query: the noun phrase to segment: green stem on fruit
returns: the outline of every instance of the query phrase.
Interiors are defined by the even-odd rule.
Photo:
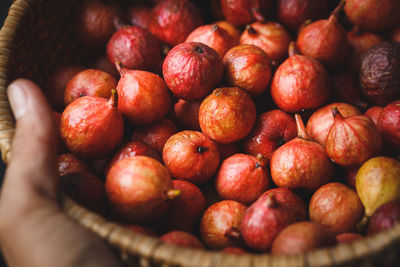
[[[306,129],[302,119],[300,115],[299,114],[295,114],[295,118],[297,131],[298,137],[299,138],[306,140],[311,140],[308,135],[306,131]]]
[[[167,193],[167,198],[172,200],[173,199],[178,198],[176,197],[180,196],[181,192],[180,190],[172,189],[171,191],[170,189]]]
[[[225,237],[237,240],[240,239],[240,233],[239,229],[238,229],[235,227],[229,227],[231,228],[227,229],[224,235]]]
[[[111,90],[111,95],[108,101],[112,107],[117,107],[118,102],[118,98],[117,91],[114,89]]]
[[[333,117],[335,118],[333,119],[342,119],[344,118],[342,114],[340,112],[337,107],[332,107],[331,109]]]

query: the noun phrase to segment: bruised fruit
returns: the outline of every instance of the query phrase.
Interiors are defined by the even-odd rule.
[[[131,223],[137,223],[148,222],[157,218],[166,210],[171,200],[179,196],[180,191],[173,189],[172,181],[167,169],[158,161],[152,158],[145,156],[136,156],[121,160],[114,165],[108,173],[106,180],[106,192],[111,206],[118,216],[124,220]]]
[[[242,242],[240,239],[240,225],[246,209],[246,206],[238,202],[230,200],[224,200],[211,205],[204,213],[201,219],[200,226],[200,236],[209,248],[214,249],[221,249],[230,246],[241,246]]]
[[[377,125],[378,129],[385,141],[392,146],[396,150],[400,149],[400,99],[386,106],[380,114],[378,118]]]
[[[377,208],[388,202],[400,199],[400,161],[387,157],[375,157],[365,162],[358,171],[356,177],[356,190],[365,208],[366,215],[371,216]]]
[[[176,97],[187,100],[200,100],[209,94],[222,79],[223,71],[223,64],[221,59],[215,50],[204,44],[203,43],[183,43],[176,46],[168,53],[163,64],[163,73],[165,81],[169,89],[173,92]]]
[[[320,187],[313,195],[310,202],[309,209],[310,218],[312,222],[320,223],[328,227],[333,232],[337,234],[356,230],[356,226],[360,222],[364,215],[364,207],[355,191],[340,183],[330,183]]]
[[[243,143],[244,151],[255,156],[260,153],[264,157],[268,165],[275,150],[284,144],[297,136],[296,125],[295,120],[289,115],[279,110],[273,110],[260,114],[257,118],[254,127]]]
[[[211,178],[217,170],[220,160],[219,153],[216,144],[204,134],[200,132],[187,130],[177,133],[169,138],[164,147],[162,156],[165,165],[168,169],[173,177],[180,179],[184,179],[197,184],[206,182]]]
[[[226,144],[233,143],[242,139],[251,131],[256,118],[256,111],[255,104],[247,93],[243,90],[237,87],[216,88],[201,104],[199,112],[199,120],[202,131],[208,136],[219,143]]]
[[[297,254],[304,253],[314,249],[336,245],[335,235],[327,229],[328,228],[320,224],[311,222],[300,222],[291,225],[285,228],[276,238],[272,246],[271,253],[276,255],[281,254],[279,255]]]
[[[400,201],[392,201],[394,202],[389,202],[383,205],[376,210],[375,211],[370,218],[368,226],[367,235],[370,236],[391,228],[400,223]]]
[[[361,62],[360,82],[362,90],[367,97],[378,105],[386,105],[393,101],[398,100],[400,96],[400,43],[382,42],[368,49],[363,55]]]
[[[86,96],[78,98],[69,105],[67,107],[62,114],[60,128],[60,135],[69,150],[74,154],[83,158],[93,159],[103,157],[111,153],[117,146],[122,138],[124,130],[124,122],[121,114],[116,107],[115,90],[109,100],[99,97]]]
[[[269,175],[266,169],[266,163],[264,158],[260,155],[256,158],[255,156],[244,154],[236,154],[223,161],[215,179],[215,184],[218,194],[224,199],[234,200],[244,204],[250,204],[256,200],[263,192],[267,190],[270,185],[269,179]]]
[[[311,140],[306,133],[305,128],[300,116],[296,114],[295,116],[297,127],[298,137],[290,141],[279,148],[275,151],[271,159],[270,166],[272,179],[277,186],[281,187],[285,186],[294,189],[298,189],[303,188],[312,191],[329,182],[333,176],[334,170],[334,166],[328,157],[323,146]]]
[[[64,93],[64,103],[66,107],[74,100],[80,97],[85,96],[93,96],[106,98],[108,99],[111,95],[112,90],[116,89],[117,83],[116,79],[108,73],[99,70],[91,69],[87,69],[77,74],[73,77],[69,81],[66,85]]]
[[[189,233],[181,231],[172,231],[167,233],[160,237],[160,240],[167,244],[179,246],[183,247],[198,248],[204,248],[204,245],[193,235]]]
[[[57,161],[59,176],[61,176],[70,173],[77,173],[82,172],[87,173],[91,172],[91,169],[89,165],[81,160],[77,158],[72,154],[68,153],[66,153],[58,156]]]
[[[123,69],[121,72],[121,78],[118,83],[117,87],[118,97],[118,109],[128,121],[135,125],[141,125],[148,124],[160,119],[165,116],[169,109],[171,104],[171,99],[163,79],[155,74],[145,71]]]

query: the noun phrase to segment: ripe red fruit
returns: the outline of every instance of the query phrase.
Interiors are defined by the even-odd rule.
[[[151,71],[157,69],[161,61],[161,48],[159,40],[153,35],[145,29],[135,26],[130,26],[128,27],[123,27],[113,34],[108,43],[107,50],[107,54],[110,62],[114,64],[119,63],[128,69],[147,70]]]
[[[178,196],[180,192],[173,189],[172,181],[167,169],[158,161],[152,158],[145,156],[136,156],[121,160],[112,167],[109,172],[106,179],[106,192],[112,208],[122,219],[132,223],[148,222],[160,216],[166,209],[170,203],[170,200]]]
[[[185,247],[196,248],[204,249],[204,245],[193,235],[189,233],[181,231],[172,231],[168,233],[167,233],[160,237],[160,238],[164,243],[179,246]]]
[[[92,159],[104,157],[113,151],[119,143],[123,135],[124,127],[124,122],[121,114],[118,110],[116,106],[115,94],[113,94],[109,100],[99,97],[86,96],[77,99],[67,106],[62,115],[60,129],[60,134],[66,145],[70,151],[80,157]]]
[[[168,208],[163,215],[160,220],[162,223],[163,229],[172,230],[192,231],[206,208],[206,201],[204,196],[201,190],[195,185],[187,181],[183,180],[173,180],[173,188],[181,192],[179,196],[173,200]]]
[[[152,17],[149,26],[149,30],[163,42],[173,46],[183,42],[192,30],[204,23],[199,10],[190,0],[165,0],[167,1],[162,1],[153,8],[152,13]]]
[[[126,158],[142,155],[143,156],[147,156],[155,159],[161,162],[161,160],[157,152],[152,148],[143,142],[141,141],[132,141],[127,143],[118,150],[108,162],[105,171],[106,175],[112,167],[118,162]]]
[[[266,169],[265,161],[261,155],[256,158],[255,156],[244,154],[236,154],[223,161],[215,179],[215,184],[218,194],[224,199],[234,200],[247,205],[253,202],[270,186],[269,175]]]
[[[312,196],[309,207],[309,212],[311,221],[323,224],[329,228],[329,230],[337,234],[348,232],[356,230],[356,226],[360,222],[364,215],[364,208],[360,199],[355,191],[340,183],[330,183],[320,187]]]
[[[362,93],[359,83],[358,79],[352,74],[348,72],[340,72],[335,74],[333,78],[333,89],[334,99],[338,102],[343,102],[347,103],[356,107],[360,110],[364,111],[367,109],[368,105]]]
[[[364,236],[361,235],[356,233],[344,233],[337,235],[336,238],[337,243],[351,243],[360,240],[364,239]]]
[[[100,49],[105,47],[109,39],[115,30],[115,26],[114,22],[117,18],[116,10],[114,7],[105,5],[98,1],[85,1],[79,12],[76,25],[77,25],[76,29],[78,38],[86,47]]]
[[[269,250],[276,236],[287,226],[295,222],[295,218],[290,210],[278,203],[273,195],[269,195],[269,196],[261,198],[252,204],[246,211],[243,217],[240,228],[241,234],[247,245],[255,250],[265,252]]]
[[[396,25],[400,21],[400,17],[398,15],[398,10],[400,10],[400,2],[397,0],[347,0],[345,5],[344,10],[351,23],[363,29],[371,31],[380,31],[388,29],[392,26]]]
[[[239,43],[240,35],[241,35],[241,31],[233,25],[227,21],[222,21],[224,20],[216,22],[216,23],[219,27],[227,31],[233,38],[236,44]]]
[[[90,167],[87,163],[82,161],[74,156],[73,154],[67,153],[65,154],[59,155],[57,159],[58,170],[59,176],[61,176],[70,173],[75,173],[82,172],[87,173],[91,172],[91,168]]]
[[[132,140],[142,141],[158,152],[161,156],[164,146],[168,139],[173,135],[178,132],[176,125],[169,119],[164,118],[149,125],[144,126],[136,128],[132,137]]]
[[[69,173],[59,177],[58,186],[59,190],[81,205],[95,212],[104,213],[106,208],[106,196],[105,192],[104,183],[98,178],[94,175],[90,173],[84,173],[82,172],[78,173]]]
[[[306,133],[304,125],[299,115],[295,115],[298,133],[298,137],[290,141],[276,150],[271,159],[270,166],[272,178],[276,185],[280,187],[285,186],[294,189],[304,188],[311,191],[314,191],[322,185],[330,181],[333,176],[334,170],[334,166],[328,157],[323,146],[311,140]]]
[[[171,104],[171,99],[163,79],[155,74],[149,72],[143,71],[123,69],[121,72],[121,78],[118,83],[117,87],[118,97],[118,109],[123,114],[126,119],[135,125],[142,125],[151,123],[162,118],[168,111]]]
[[[311,222],[300,222],[291,225],[285,228],[276,238],[272,246],[271,253],[274,254],[298,254],[307,252],[314,249],[330,246],[333,246],[336,242],[335,235],[331,232],[324,226],[320,224]]]
[[[346,35],[346,32],[338,21],[338,16],[342,9],[345,3],[343,0],[327,20],[319,20],[310,24],[303,29],[300,33],[297,40],[297,44],[300,51],[303,55],[316,59],[323,63],[326,66],[330,68],[337,68],[346,59],[350,49],[350,45]]]
[[[64,103],[67,107],[71,102],[80,97],[85,96],[93,96],[106,98],[110,98],[112,90],[116,89],[117,83],[116,79],[108,73],[98,70],[92,69],[88,69],[78,73],[72,77],[66,85],[64,96]]]
[[[384,139],[392,146],[396,149],[400,149],[400,100],[392,103],[386,106],[380,114],[377,122],[377,126]]]
[[[268,165],[275,150],[284,144],[297,136],[296,124],[294,119],[287,114],[279,110],[271,110],[258,116],[252,131],[246,138],[243,143],[244,151],[255,156],[260,153],[264,157]]]
[[[381,150],[382,144],[382,140],[372,121],[367,116],[357,116],[343,117],[338,109],[332,108],[332,112],[334,119],[334,123],[331,128],[327,137],[326,144],[326,151],[329,157],[337,164],[343,166],[347,166],[360,165],[370,158],[377,155]]]
[[[383,107],[378,106],[374,106],[370,108],[363,114],[368,117],[369,117],[374,124],[376,127],[378,123],[378,119],[381,113],[384,109]]]
[[[223,58],[224,70],[224,80],[228,86],[236,86],[245,90],[249,95],[254,96],[259,95],[265,91],[269,85],[272,75],[272,67],[268,55],[259,48],[252,45],[240,45],[234,47],[227,52]]]
[[[326,145],[326,139],[331,128],[334,122],[334,119],[332,115],[332,108],[336,107],[344,117],[359,115],[363,115],[358,109],[351,105],[344,103],[333,103],[325,106],[319,109],[312,114],[307,123],[307,133],[311,139],[319,143],[324,146]]]
[[[179,101],[174,104],[174,114],[179,123],[186,129],[195,130],[200,130],[199,119],[199,111],[201,103],[201,101],[188,101],[181,99]]]
[[[288,48],[291,41],[291,37],[289,33],[283,26],[278,23],[274,22],[256,22],[247,26],[245,31],[242,33],[239,44],[246,44],[258,46],[260,48],[273,60],[273,65],[276,66],[288,57]]]
[[[228,21],[236,26],[241,26],[252,22],[256,20],[259,21],[264,21],[266,13],[273,2],[270,0],[259,0],[255,1],[247,0],[240,0],[234,1],[224,0],[220,0],[222,11],[227,21]]]
[[[205,134],[217,142],[224,144],[233,143],[242,139],[251,131],[256,118],[256,109],[254,103],[248,94],[240,88],[234,87],[227,87],[223,88],[218,88],[213,91],[211,95],[204,99],[200,107],[199,116],[200,127]]]
[[[216,85],[221,81],[223,73],[223,64],[221,59],[215,50],[202,43],[183,43],[174,47],[167,55],[163,64],[163,73],[165,81],[169,89],[173,92],[176,97],[187,100],[199,100],[207,96]]]
[[[128,19],[131,25],[132,25],[147,29],[150,23],[151,17],[151,13],[152,9],[150,7],[143,5],[136,5],[131,7],[130,7],[127,13]]]
[[[83,67],[71,65],[61,66],[57,68],[51,75],[48,79],[45,86],[45,90],[47,98],[52,106],[56,111],[62,111],[64,108],[64,93],[66,85],[70,79],[78,73],[85,70]]]
[[[400,223],[400,201],[393,201],[385,204],[376,209],[370,218],[368,227],[367,231],[367,235],[370,236],[391,228]]]
[[[295,45],[293,42],[290,49],[291,51],[291,56],[284,62],[278,68],[274,75],[271,86],[271,95],[276,105],[282,110],[291,113],[299,112],[308,109],[315,109],[322,105],[328,100],[331,93],[330,77],[326,69],[317,60],[301,55],[292,54],[292,51],[295,50]]]
[[[227,51],[231,48],[237,44],[233,37],[224,29],[220,27],[216,24],[207,25],[201,26],[192,31],[186,39],[185,43],[194,42],[202,43],[212,48],[217,52],[221,59],[222,59]]]
[[[246,206],[238,202],[230,200],[224,200],[211,205],[204,213],[201,219],[200,226],[200,234],[202,239],[210,249],[221,249],[230,246],[241,246],[242,242],[240,239],[240,234],[239,230],[242,219],[246,209]]]
[[[169,138],[164,147],[163,152],[163,160],[165,165],[173,176],[178,179],[184,179],[197,184],[208,181],[214,174],[217,170],[220,160],[219,153],[216,144],[204,134],[200,132],[187,130],[178,133]]]

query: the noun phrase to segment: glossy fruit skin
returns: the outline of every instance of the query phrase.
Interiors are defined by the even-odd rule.
[[[223,71],[223,64],[221,59],[215,50],[202,43],[183,43],[174,47],[167,55],[163,64],[163,73],[165,81],[168,87],[174,94],[177,98],[188,100],[200,100],[209,94],[222,79]]]
[[[275,150],[279,148],[279,147],[297,136],[296,124],[293,118],[280,110],[272,110],[258,115],[253,129],[243,142],[242,147],[246,153],[256,156],[260,153],[265,159],[268,165]]]
[[[161,155],[165,144],[170,137],[178,132],[177,126],[171,120],[164,118],[149,125],[144,126],[136,128],[132,136],[132,140],[142,141],[155,150]]]
[[[236,234],[238,233],[242,219],[246,209],[246,206],[238,202],[230,200],[225,200],[216,203],[207,208],[201,219],[200,226],[200,236],[209,248],[214,249],[221,249],[230,246],[241,246],[241,242],[237,235],[231,236],[232,232]]]
[[[150,7],[143,5],[136,5],[131,7],[130,7],[127,13],[128,19],[131,25],[132,25],[147,29],[150,23],[151,17],[151,11],[152,11]]]
[[[161,236],[160,238],[164,243],[183,247],[196,248],[204,249],[204,245],[193,235],[189,233],[181,231],[171,231]]]
[[[140,125],[149,124],[162,118],[168,111],[171,104],[171,99],[163,79],[155,74],[146,71],[132,70],[124,69],[117,86],[118,98],[118,109],[128,121],[135,125]]]
[[[363,164],[368,159],[378,155],[382,148],[382,140],[380,135],[372,121],[367,117],[362,115],[360,116],[352,116],[344,118],[339,112],[339,116],[335,116],[335,120],[328,134],[326,144],[326,151],[328,156],[337,164],[343,166],[355,166]]]
[[[91,96],[102,97],[108,99],[111,95],[111,91],[116,88],[117,82],[115,78],[109,74],[105,72],[98,70],[92,69],[88,69],[78,73],[72,77],[66,85],[64,93],[64,105],[67,106],[74,100],[80,97],[85,96]]]
[[[378,130],[382,135],[383,139],[396,149],[400,149],[400,99],[386,106],[380,114],[378,118],[377,125]]]
[[[236,154],[223,161],[215,178],[215,184],[218,194],[224,199],[234,200],[247,205],[255,201],[261,194],[267,190],[270,185],[269,175],[264,165],[263,159],[258,160],[255,156],[244,154]]]
[[[173,187],[172,181],[167,169],[157,160],[144,156],[136,156],[121,160],[111,168],[107,176],[105,185],[108,198],[113,209],[121,218],[130,223],[141,223],[148,222],[157,218],[164,212],[170,203],[168,193]]]
[[[119,63],[128,69],[137,70],[146,70],[151,71],[157,68],[161,61],[161,46],[159,40],[147,30],[136,26],[126,26],[115,32],[109,41],[107,47],[107,54],[111,63],[115,64]]]
[[[291,37],[289,33],[281,24],[274,22],[255,22],[250,25],[242,34],[239,43],[242,44],[254,45],[260,48],[274,61],[275,65],[279,64],[287,58],[288,54],[288,48],[291,41]]]
[[[275,238],[287,225],[294,223],[297,220],[290,210],[276,202],[272,194],[271,196],[260,198],[249,207],[244,214],[240,229],[242,237],[248,246],[257,251],[267,252],[270,249]]]
[[[61,66],[55,69],[55,70],[48,79],[46,83],[45,88],[46,95],[53,109],[61,112],[64,108],[64,95],[65,87],[69,80],[74,76],[80,72],[86,70],[82,67],[73,65],[68,65],[66,66]]]
[[[397,12],[400,8],[400,1],[396,0],[348,0],[345,5],[344,10],[346,14],[349,19],[353,24],[358,26],[363,29],[371,31],[380,31],[385,30],[396,24],[400,19]]]
[[[216,173],[220,160],[219,153],[216,144],[204,134],[200,132],[187,130],[178,133],[169,138],[164,147],[162,157],[165,165],[168,169],[173,177],[180,179],[184,179],[196,184],[208,181]]]
[[[350,49],[350,45],[346,36],[346,32],[338,21],[336,15],[332,15],[328,20],[319,20],[312,23],[305,27],[300,33],[297,40],[297,45],[301,54],[318,60],[329,68],[337,68],[346,59]]]
[[[378,119],[380,115],[384,109],[383,107],[378,106],[374,106],[370,108],[363,114],[368,117],[369,117],[374,124],[376,127],[378,123]]]
[[[58,182],[58,186],[59,190],[78,203],[86,208],[99,213],[105,213],[107,199],[106,198],[104,183],[100,179],[94,175],[90,173],[85,173],[81,172],[79,173],[70,173],[60,176]]]
[[[173,180],[173,188],[181,192],[179,196],[171,201],[171,203],[161,218],[162,224],[163,229],[171,230],[175,230],[187,231],[189,232],[193,230],[206,208],[206,201],[204,196],[201,190],[195,185],[187,181],[183,180]]]
[[[382,42],[370,48],[364,53],[361,61],[360,84],[364,94],[372,101],[376,104],[381,106],[386,105],[396,100],[398,100],[400,92],[400,43],[391,42]]]
[[[319,109],[312,114],[307,123],[307,128],[306,126],[307,133],[311,139],[319,143],[324,146],[326,145],[326,140],[330,130],[334,122],[334,119],[332,115],[332,108],[334,107],[338,108],[339,112],[345,117],[353,116],[362,114],[357,108],[349,104],[340,102],[329,104]]]
[[[343,243],[350,243],[355,242],[359,240],[363,240],[364,238],[365,237],[361,235],[356,233],[343,233],[336,236],[336,240],[338,244]]]
[[[191,32],[185,41],[186,43],[195,42],[202,43],[212,48],[217,52],[221,59],[222,59],[227,51],[233,47],[238,43],[226,30],[220,27],[216,24],[212,24],[208,25],[204,25],[197,28]]]
[[[362,203],[355,191],[340,183],[330,183],[320,187],[313,195],[310,202],[309,209],[310,218],[312,222],[320,223],[328,227],[328,229],[336,234],[348,232],[356,230],[356,226],[360,222],[364,215],[364,208]]]
[[[276,105],[282,110],[289,113],[301,112],[300,110],[315,109],[321,106],[329,99],[331,92],[331,87],[329,74],[323,66],[317,61],[311,58],[299,55],[294,55],[289,58],[279,66],[273,77],[271,88],[271,95]]]
[[[370,236],[391,228],[400,223],[400,201],[392,201],[394,202],[389,202],[381,206],[374,212],[370,218],[368,227],[367,231],[367,235]]]
[[[152,17],[149,26],[149,30],[163,42],[173,46],[183,42],[185,40],[192,30],[204,23],[199,10],[191,1],[185,0],[167,0],[161,2],[154,7],[152,11]]]
[[[240,35],[241,35],[241,31],[232,24],[227,21],[221,20],[223,21],[217,21],[216,24],[221,28],[225,30],[231,35],[234,40],[236,44],[239,43]]]
[[[271,253],[275,255],[285,255],[303,253],[315,249],[334,245],[336,242],[335,235],[331,232],[323,225],[311,222],[300,222],[291,225],[285,228],[276,238],[272,246]]]
[[[76,173],[80,172],[89,173],[91,172],[91,169],[89,165],[85,162],[77,158],[72,154],[71,153],[67,153],[65,154],[59,155],[57,159],[57,163],[59,176],[65,175],[69,173]]]
[[[348,72],[339,72],[333,76],[333,97],[336,102],[343,102],[352,105],[362,111],[366,111],[368,104],[361,90],[359,83],[358,78],[353,75],[352,73]]]
[[[226,20],[236,26],[242,26],[246,24],[250,23],[256,20],[264,20],[264,16],[267,11],[272,3],[272,1],[268,0],[259,0],[255,1],[243,0],[232,1],[226,0],[220,0],[222,11]]]
[[[279,22],[283,24],[287,28],[292,31],[296,31],[300,27],[302,23],[309,19],[314,20],[322,18],[328,15],[328,5],[326,1],[320,0],[278,0],[277,7],[277,15]]]
[[[392,158],[386,157],[374,157],[364,163],[356,174],[356,190],[365,208],[365,212],[367,216],[371,216],[377,208],[388,202],[400,199],[400,162]]]
[[[176,118],[183,127],[187,129],[194,130],[200,130],[199,117],[199,111],[201,103],[201,101],[185,101],[187,100],[180,99],[179,101],[174,104],[174,114]]]
[[[272,77],[272,68],[269,57],[264,51],[257,47],[252,45],[238,45],[228,51],[223,58],[224,70],[224,80],[227,85],[239,87],[245,90],[249,95],[254,96],[259,95],[265,91],[269,85]]]
[[[124,130],[124,122],[121,114],[113,104],[109,100],[99,97],[84,96],[77,99],[67,106],[61,116],[60,135],[68,148],[72,153],[80,157],[90,159],[101,158],[111,153],[117,146],[122,138]]]
[[[155,159],[161,162],[161,159],[157,152],[152,148],[145,143],[140,141],[131,141],[122,146],[118,151],[114,153],[114,154],[108,162],[107,165],[105,172],[107,174],[112,167],[113,166],[118,162],[126,158],[142,155],[143,156],[147,156]]]
[[[256,117],[256,109],[254,103],[248,94],[244,90],[235,87],[216,88],[201,104],[199,112],[199,121],[202,132],[214,140],[219,143],[226,144],[233,143],[242,139],[250,132],[254,124]]]

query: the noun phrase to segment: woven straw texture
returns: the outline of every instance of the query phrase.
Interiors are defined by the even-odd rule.
[[[66,212],[77,221],[100,236],[126,262],[127,266],[236,266],[247,267],[270,266],[278,267],[291,266],[397,266],[400,261],[400,225],[390,230],[370,238],[350,244],[344,244],[331,248],[318,250],[301,255],[290,256],[277,256],[249,254],[245,255],[238,255],[183,248],[163,244],[157,239],[133,233],[105,220],[100,216],[88,211],[69,199],[65,197],[62,202]],[[74,40],[73,24],[74,16],[82,1],[74,0],[18,0],[12,6],[0,34],[0,148],[4,162],[8,162],[10,155],[10,150],[14,129],[14,120],[9,105],[6,93],[6,87],[13,79],[21,77],[28,78],[43,86],[45,80],[56,66],[63,63],[76,63],[83,62],[91,54],[84,51]]]

